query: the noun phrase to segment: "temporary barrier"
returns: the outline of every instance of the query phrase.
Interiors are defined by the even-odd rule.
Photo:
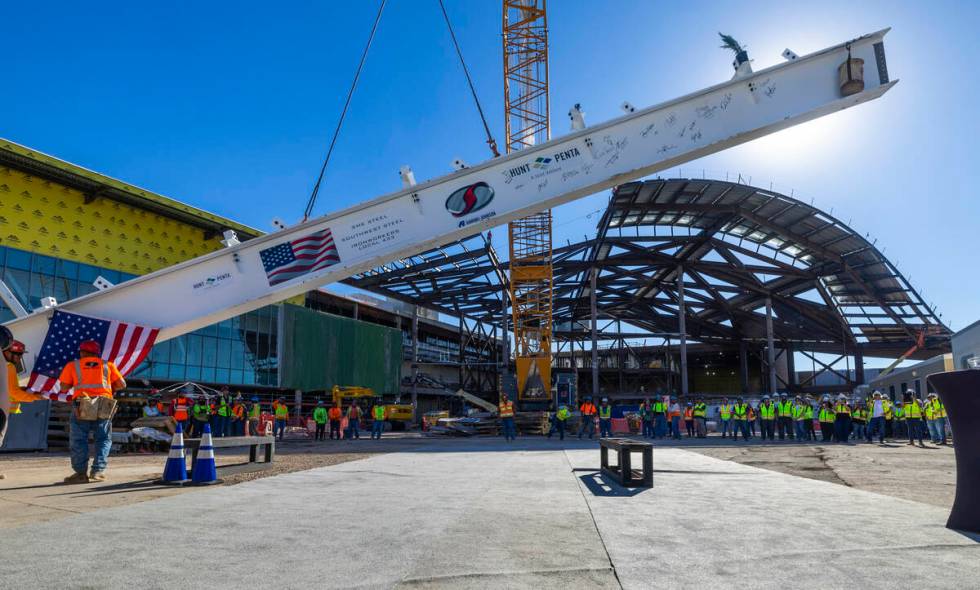
[[[402,359],[402,334],[399,330],[315,311],[286,303],[283,307],[284,333],[279,336],[283,339],[283,356],[279,359],[281,384],[284,388],[304,390],[330,390],[334,385],[368,387],[380,394],[396,394],[400,387]]]

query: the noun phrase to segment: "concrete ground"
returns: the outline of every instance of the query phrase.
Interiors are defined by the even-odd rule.
[[[8,529],[0,537],[0,588],[111,588],[236,587],[246,584],[293,588],[318,587],[553,588],[648,588],[652,587],[767,588],[906,587],[973,588],[980,573],[980,538],[944,529],[948,510],[922,503],[707,457],[708,445],[656,449],[654,489],[626,490],[598,475],[596,443],[523,439],[512,445],[496,439],[422,441],[412,450],[215,488]]]

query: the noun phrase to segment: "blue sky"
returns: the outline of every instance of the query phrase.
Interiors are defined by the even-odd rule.
[[[568,132],[567,107],[582,102],[591,123],[618,115],[623,99],[644,107],[730,78],[730,56],[718,48],[717,30],[730,33],[746,44],[757,69],[777,62],[787,46],[801,55],[883,27],[894,27],[886,40],[890,73],[902,82],[881,100],[685,165],[684,176],[736,174],[806,199],[872,236],[955,331],[978,319],[980,201],[974,197],[978,156],[978,4],[961,2],[614,2],[551,0],[550,11],[553,136]],[[378,4],[364,0],[356,2],[131,3],[18,3],[6,6],[4,89],[0,94],[0,136],[266,230],[275,215],[291,221],[300,218]],[[419,180],[443,174],[457,155],[472,163],[489,157],[479,122],[435,0],[390,0],[321,192],[317,212],[322,214],[399,188],[398,166],[410,162]],[[496,0],[445,0],[497,141],[503,144],[500,2]],[[607,195],[597,195],[556,210],[556,244],[590,235]]]

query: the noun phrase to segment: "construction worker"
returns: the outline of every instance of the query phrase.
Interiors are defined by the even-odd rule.
[[[907,429],[907,425],[905,421],[906,416],[905,415],[904,405],[902,400],[896,400],[893,406],[893,410],[892,431],[894,438],[904,438],[908,434]]]
[[[903,406],[903,411],[905,418],[906,425],[908,429],[909,445],[914,445],[914,440],[917,439],[920,447],[924,447],[923,436],[924,425],[922,423],[923,410],[919,400],[915,399],[913,391],[909,390],[905,393],[905,398]]]
[[[230,421],[228,431],[230,436],[243,436],[244,432],[245,414],[246,410],[240,391],[232,401],[230,409]]]
[[[325,431],[328,418],[328,413],[322,400],[317,400],[315,408],[312,415],[313,420],[315,424],[315,441],[320,441],[325,440]]]
[[[761,440],[775,440],[775,428],[777,408],[769,396],[764,396],[759,406],[758,410],[761,420]]]
[[[707,421],[707,404],[703,401],[705,399],[698,397],[693,407],[693,415],[695,423],[695,430],[697,438],[706,438],[707,434],[706,419]]]
[[[793,440],[793,430],[792,403],[788,399],[787,394],[783,393],[776,401],[776,424],[779,440],[783,440],[787,437]]]
[[[805,418],[806,438],[811,441],[816,441],[816,437],[814,427],[814,406],[815,402],[809,394],[806,395],[804,400],[805,408]]]
[[[73,388],[73,411],[70,418],[70,445],[73,474],[64,479],[66,483],[86,483],[90,481],[105,481],[108,457],[111,447],[111,417],[115,410],[114,394],[126,387],[126,382],[114,364],[101,358],[101,346],[97,341],[90,340],[80,342],[78,352],[79,358],[66,364],[59,377],[60,391],[66,392]],[[83,404],[90,408],[94,401],[97,416],[107,416],[106,418],[82,419]],[[95,451],[90,474],[86,475],[89,461],[89,450],[88,439],[90,432],[94,437]]]
[[[0,447],[2,447],[9,419],[7,414],[16,414],[21,413],[20,403],[28,403],[43,399],[43,397],[29,392],[21,388],[18,381],[18,367],[27,348],[22,342],[14,340],[2,351],[6,366],[6,386],[0,379]],[[0,479],[5,478],[0,472]]]
[[[212,430],[215,437],[226,437],[228,433],[231,411],[231,407],[229,401],[229,391],[227,386],[223,386],[213,409],[212,424]]]
[[[677,397],[672,395],[670,398],[669,414],[671,429],[671,434],[674,439],[679,440],[681,439],[680,427],[680,423],[682,412]]]
[[[684,414],[684,418],[687,436],[690,438],[694,436],[695,432],[693,410],[693,405],[691,402],[687,402],[685,407]]]
[[[566,405],[561,404],[555,414],[555,429],[559,436],[560,440],[564,440],[567,421],[571,414],[571,413]],[[547,438],[551,438],[551,433],[550,431]]]
[[[756,408],[749,402],[748,415],[748,424],[750,436],[754,438],[756,435],[756,426],[757,418],[759,418],[759,414]],[[760,423],[760,433],[761,431],[761,421]]]
[[[372,416],[373,420],[372,425],[372,431],[371,438],[380,440],[382,436],[385,426],[386,410],[380,399],[376,400],[372,409]]]
[[[190,413],[189,409],[190,405],[188,398],[179,392],[173,401],[173,416],[177,423],[181,425],[182,430],[189,435],[190,430]]]
[[[606,438],[611,437],[611,413],[612,409],[607,398],[603,397],[598,408],[600,438]]]
[[[944,406],[938,397],[936,393],[928,393],[927,400],[924,410],[928,426],[930,437],[933,443],[940,445],[947,445],[945,428],[946,420],[946,412]]]
[[[261,404],[259,399],[257,396],[253,396],[248,407],[248,414],[247,431],[246,435],[251,436],[258,436],[262,434],[259,431],[261,416]]]
[[[793,403],[792,414],[795,430],[795,436],[797,441],[802,442],[807,438],[806,429],[806,408],[802,396],[796,396]]]
[[[642,428],[642,434],[644,438],[653,438],[654,434],[653,419],[653,408],[649,397],[640,404],[639,412]]]
[[[329,426],[329,438],[332,440],[341,440],[341,426],[343,417],[343,413],[339,400],[336,404],[330,407],[327,414]]]
[[[194,403],[191,410],[193,421],[193,436],[199,438],[203,435],[205,425],[208,424],[210,415],[210,408],[204,399],[198,398]]]
[[[867,416],[866,403],[863,407],[858,401],[855,401],[852,407],[852,414],[853,436],[854,440],[867,440]]]
[[[658,439],[662,439],[666,437],[667,433],[667,411],[668,407],[663,397],[658,395],[653,403],[653,409],[654,425],[653,434]]]
[[[732,406],[729,402],[727,397],[723,397],[717,411],[719,419],[720,427],[722,434],[722,438],[727,438],[730,426],[732,429],[732,433],[734,439],[738,436],[731,424],[732,414]]]
[[[839,395],[833,411],[835,415],[834,427],[835,439],[837,443],[847,443],[851,425],[851,409],[844,395]]]
[[[272,408],[274,419],[274,428],[273,435],[281,441],[283,440],[286,426],[288,421],[289,413],[288,407],[284,404],[284,398],[280,397],[273,402]]]
[[[866,441],[870,443],[876,434],[879,440],[879,444],[884,444],[885,430],[885,415],[890,412],[888,400],[883,399],[881,391],[874,391],[871,400],[869,400],[865,413],[867,424],[865,435]]]
[[[355,401],[352,401],[347,411],[348,425],[347,439],[359,439],[359,431],[360,421],[362,413],[360,408]]]
[[[498,405],[498,411],[501,422],[502,431],[506,441],[511,441],[516,440],[516,429],[514,421],[515,412],[513,402],[509,400],[507,393],[501,393]]]
[[[831,442],[834,430],[835,416],[834,409],[829,399],[825,398],[822,402],[818,415],[818,420],[820,425],[823,442]]]
[[[732,407],[733,424],[732,433],[733,439],[737,441],[738,433],[741,432],[744,440],[749,441],[748,416],[749,407],[740,396]]]
[[[581,422],[578,436],[580,440],[585,432],[588,432],[590,441],[593,437],[595,424],[595,418],[597,414],[597,408],[592,402],[592,397],[586,397],[584,402],[580,405],[581,418]]]
[[[141,417],[159,417],[160,415],[159,409],[157,407],[155,398],[147,398],[144,402],[144,404],[141,409]]]

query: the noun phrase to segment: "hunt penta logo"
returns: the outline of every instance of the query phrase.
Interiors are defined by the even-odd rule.
[[[455,191],[446,199],[445,208],[455,217],[462,217],[480,210],[487,206],[493,200],[494,194],[493,189],[485,182],[481,181],[461,188]]]

